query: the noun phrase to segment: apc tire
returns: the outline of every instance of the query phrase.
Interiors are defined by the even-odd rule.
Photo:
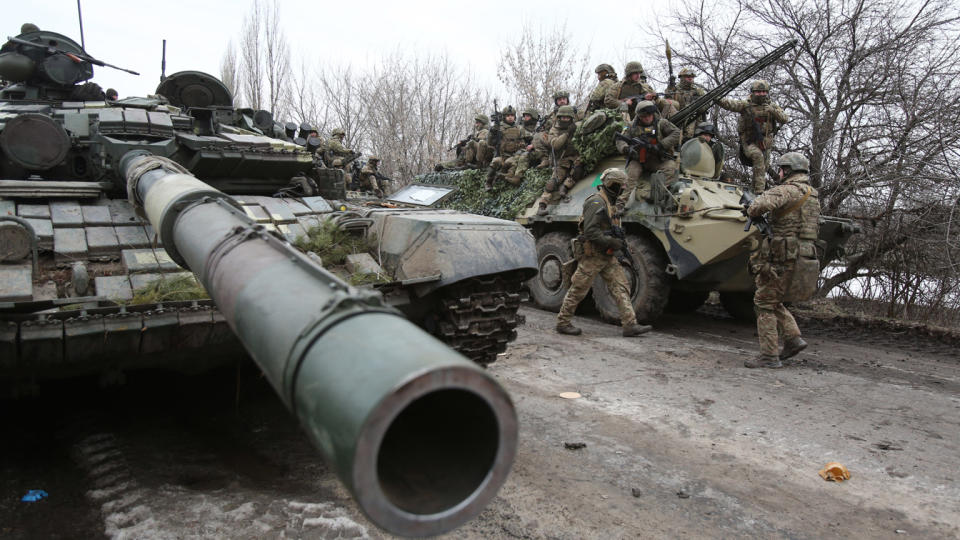
[[[666,272],[666,257],[659,245],[647,237],[638,235],[627,235],[627,242],[634,258],[640,267],[634,271],[628,263],[622,263],[630,289],[632,303],[638,322],[650,323],[656,320],[663,312],[668,300],[671,286],[670,277]],[[618,306],[599,274],[592,285],[594,303],[603,319],[609,322],[621,322]]]
[[[719,293],[720,302],[726,310],[734,319],[751,322],[756,321],[756,313],[754,307],[753,296],[753,292],[739,292],[725,291]]]
[[[569,287],[562,287],[561,264],[574,258],[570,243],[572,235],[565,232],[550,232],[537,239],[536,243],[538,266],[538,273],[528,281],[528,287],[535,304],[542,309],[558,312]]]
[[[709,291],[688,291],[678,290],[674,288],[670,293],[665,311],[669,313],[679,314],[688,313],[696,310],[706,301],[709,296]]]

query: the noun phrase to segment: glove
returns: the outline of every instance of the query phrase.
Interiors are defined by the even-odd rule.
[[[639,155],[636,149],[632,147],[628,149],[627,153],[627,157],[632,160],[634,160],[639,159]]]
[[[623,249],[625,245],[624,241],[618,238],[612,238],[609,243],[609,248],[615,251]]]

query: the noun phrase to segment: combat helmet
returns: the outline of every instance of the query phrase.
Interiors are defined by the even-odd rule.
[[[655,115],[659,112],[655,103],[651,101],[645,100],[637,103],[635,111],[635,115],[639,116],[642,114],[653,114]]]
[[[485,126],[489,123],[489,119],[486,115],[482,113],[478,113],[474,118],[475,122],[479,122],[484,126]]]
[[[625,68],[625,76],[628,77],[634,73],[640,73],[641,77],[645,75],[644,69],[639,61],[631,61],[626,63]]]
[[[558,99],[565,98],[569,100],[570,92],[566,90],[559,90],[553,93],[553,100],[555,104]]]
[[[39,28],[35,24],[31,23],[23,23],[21,26],[20,32],[21,36],[23,34],[35,32],[39,32]]]
[[[616,192],[620,191],[627,180],[627,175],[625,171],[619,168],[609,168],[604,170],[601,176],[601,184],[605,189]],[[613,189],[618,185],[620,189]]]
[[[809,160],[799,152],[789,152],[782,155],[777,161],[777,166],[795,172],[809,172]]]
[[[696,74],[692,69],[688,68],[682,68],[678,74],[679,77],[689,76],[692,77],[696,77]]]
[[[770,88],[770,84],[765,80],[760,79],[753,81],[751,85],[750,90],[752,92],[764,91],[769,92]]]
[[[368,157],[367,162],[370,163],[375,164],[379,163],[380,159],[378,156],[373,155]]]
[[[508,105],[503,108],[501,112],[502,116],[507,117],[505,116],[511,115],[515,117],[516,117],[516,110],[512,105]]]
[[[698,123],[695,129],[694,136],[697,136],[703,134],[708,134],[717,137],[716,129],[714,124],[709,122],[702,122]]]
[[[342,136],[340,137],[345,136],[345,132],[344,129],[340,128],[336,128],[332,130],[331,134],[333,137]]]
[[[576,114],[574,107],[570,105],[566,105],[558,108],[557,113],[557,117],[566,116],[573,118],[577,115]]]
[[[609,64],[603,63],[598,65],[595,69],[595,73],[599,74],[603,73],[608,74],[615,74],[615,69]]]
[[[539,112],[536,108],[532,107],[528,107],[523,110],[522,114],[529,115],[533,118],[539,118]]]

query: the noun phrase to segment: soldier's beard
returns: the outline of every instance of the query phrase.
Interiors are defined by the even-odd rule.
[[[769,96],[753,95],[751,97],[754,103],[760,104],[764,104],[768,102],[769,100]]]

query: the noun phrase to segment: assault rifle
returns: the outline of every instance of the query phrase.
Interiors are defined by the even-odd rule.
[[[620,239],[623,243],[623,248],[621,248],[617,254],[619,260],[624,261],[624,260],[629,262],[634,271],[639,271],[639,267],[629,248],[624,229],[620,226],[613,225],[607,234],[615,238]]]
[[[52,46],[8,36],[8,41],[37,48],[46,49],[47,53],[52,56],[59,54],[65,56],[77,64],[85,61],[91,64],[103,67],[107,67],[126,72],[135,75],[139,75],[139,73],[134,71],[116,66],[96,59],[83,53],[75,53],[66,51]]]
[[[627,136],[621,133],[615,133],[615,140],[620,140],[629,144],[629,146],[639,154],[645,156],[639,161],[644,162],[646,153],[650,152],[662,157],[663,150],[658,144],[650,142],[648,133],[635,138]],[[625,167],[629,165],[631,159],[628,152],[628,158]]]
[[[455,144],[455,145],[451,146],[448,150],[449,151],[456,149],[458,154],[462,151],[463,147],[472,140],[472,135],[471,135]]]
[[[502,139],[502,133],[500,126],[502,120],[502,116],[497,104],[497,100],[493,99],[494,111],[491,115],[492,126],[490,129],[494,151],[494,157],[498,157],[500,152],[500,143]]]
[[[751,226],[755,226],[762,235],[772,239],[773,235],[772,230],[767,220],[764,216],[756,217],[752,217],[747,213],[747,209],[754,201],[756,197],[751,191],[744,190],[740,200],[743,214],[748,218],[743,231],[749,231]]]
[[[794,39],[787,42],[735,74],[715,88],[707,92],[670,117],[670,122],[677,126],[683,126],[708,110],[714,102],[724,97],[745,81],[779,59],[796,46],[798,40]]]
[[[362,155],[361,153],[356,151],[352,151],[349,157],[343,160],[341,167],[345,167],[353,162]]]

